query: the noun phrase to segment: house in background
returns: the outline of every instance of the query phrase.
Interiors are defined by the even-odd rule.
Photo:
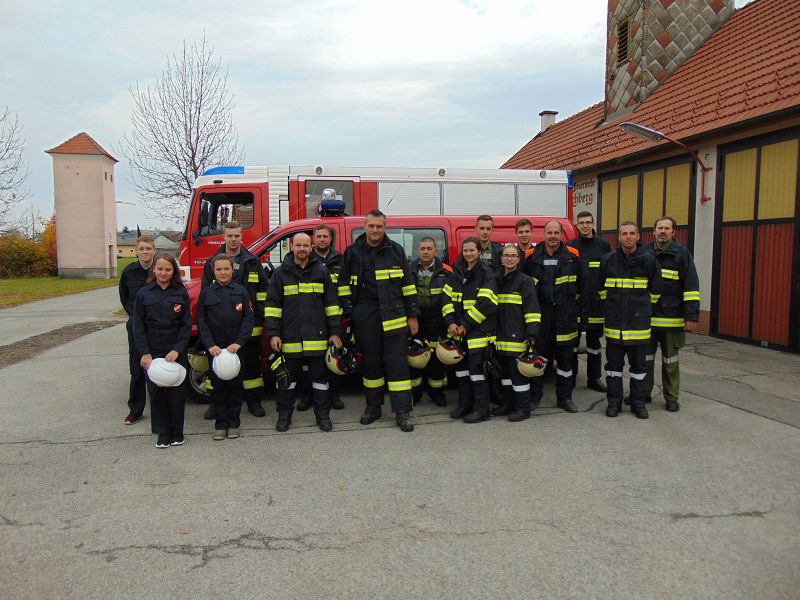
[[[148,235],[154,238],[157,252],[162,252],[170,254],[177,257],[179,250],[179,245],[181,233],[167,230],[163,231],[153,230],[141,230],[141,235]],[[136,256],[135,252],[136,242],[139,234],[136,231],[124,230],[116,233],[117,247],[117,258],[128,258]]]
[[[694,253],[701,279],[701,331],[722,337],[800,352],[800,192],[798,163],[800,140],[800,7],[796,1],[756,0],[734,12],[732,0],[608,0],[605,100],[557,123],[554,111],[543,111],[541,131],[503,164],[504,168],[568,169],[573,170],[575,211],[591,210],[601,235],[615,244],[619,222],[633,220],[643,229],[643,242],[651,241],[655,219],[667,213],[678,220],[678,238]],[[649,141],[622,131],[620,123],[630,122],[648,127],[688,146],[694,154],[667,139]]]

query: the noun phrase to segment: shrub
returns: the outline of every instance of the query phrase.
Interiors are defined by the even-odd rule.
[[[0,237],[0,278],[49,276],[56,275],[56,266],[55,259],[44,245],[33,240],[13,234],[6,236]]]

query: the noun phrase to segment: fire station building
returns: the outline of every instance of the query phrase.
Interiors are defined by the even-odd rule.
[[[643,244],[651,241],[654,222],[665,213],[678,221],[678,239],[694,253],[701,281],[701,333],[800,352],[800,208],[798,156],[800,141],[800,4],[794,0],[755,0],[735,11],[732,0],[608,0],[605,100],[557,123],[553,111],[542,111],[542,130],[507,161],[503,168],[573,169],[576,214],[584,209],[593,212],[599,234],[615,245],[618,224],[629,219],[640,224]]]

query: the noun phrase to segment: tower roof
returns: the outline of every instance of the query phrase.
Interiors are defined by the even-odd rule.
[[[90,136],[85,131],[80,133],[59,145],[46,151],[46,153],[53,154],[69,154],[92,155],[103,155],[115,162],[119,162],[116,158],[111,155],[103,148]]]

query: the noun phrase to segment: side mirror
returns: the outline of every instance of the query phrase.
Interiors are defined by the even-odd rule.
[[[202,243],[201,242],[200,230],[196,230],[192,235],[195,245],[198,246]]]

